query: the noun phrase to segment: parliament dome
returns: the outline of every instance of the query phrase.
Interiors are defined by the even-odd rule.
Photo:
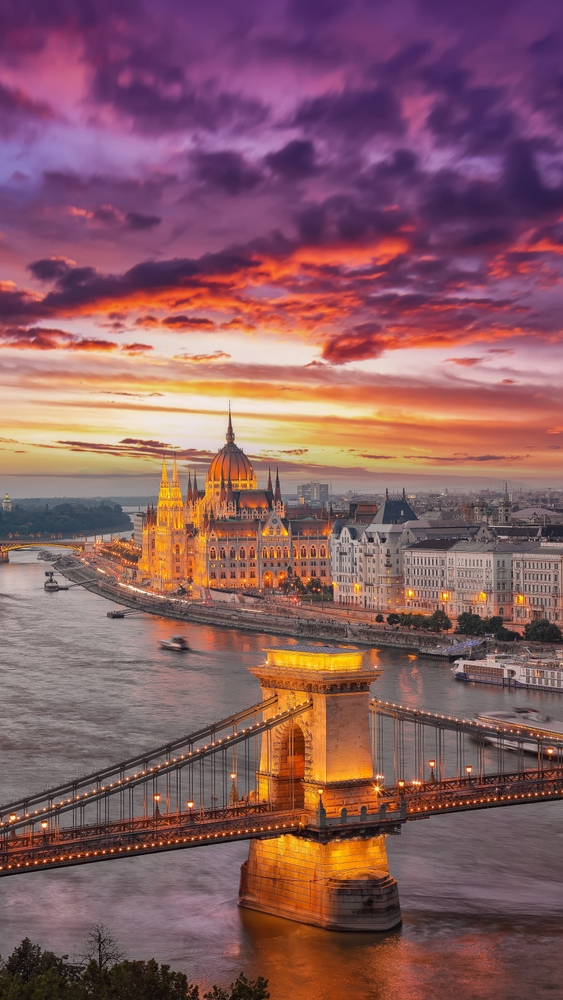
[[[235,437],[232,425],[230,411],[226,439],[226,443],[215,456],[210,464],[206,479],[207,487],[211,487],[214,493],[220,490],[222,482],[227,485],[230,480],[233,491],[256,489],[257,485],[256,477],[251,463],[244,453],[235,443]]]

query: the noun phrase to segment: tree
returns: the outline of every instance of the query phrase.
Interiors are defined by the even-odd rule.
[[[381,623],[385,620],[384,619],[383,615],[379,614],[375,616],[375,621],[379,623]]]
[[[451,628],[451,621],[447,614],[442,609],[437,609],[428,619],[428,627],[435,632],[446,631]]]
[[[235,981],[231,984],[229,992],[216,986],[208,993],[204,994],[203,1000],[269,1000],[270,994],[267,988],[269,982],[260,976],[255,980],[250,980],[241,972]]]
[[[532,641],[545,642],[559,642],[563,641],[563,635],[559,627],[546,619],[536,619],[526,624],[525,629],[525,638]]]
[[[113,937],[109,928],[102,924],[95,924],[89,932],[84,945],[84,950],[79,956],[85,966],[94,961],[100,972],[107,970],[117,963],[123,962],[125,956],[119,947],[117,942]]]
[[[399,624],[400,620],[400,616],[398,614],[394,613],[390,613],[387,617],[387,623],[392,626],[395,625]]]
[[[477,635],[482,634],[483,628],[483,619],[478,615],[469,612],[465,612],[459,615],[456,629],[455,632],[466,635]]]

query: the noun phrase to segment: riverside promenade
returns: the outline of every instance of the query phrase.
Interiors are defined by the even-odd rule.
[[[210,603],[189,599],[167,598],[123,584],[88,562],[74,557],[63,557],[54,564],[56,570],[74,583],[80,584],[90,591],[128,608],[183,622],[190,622],[237,629],[248,632],[272,634],[322,642],[348,642],[367,647],[391,647],[415,653],[431,648],[435,657],[437,648],[451,646],[452,636],[432,633],[414,633],[367,621],[369,613],[327,605],[323,608],[276,601],[257,601],[257,606]]]

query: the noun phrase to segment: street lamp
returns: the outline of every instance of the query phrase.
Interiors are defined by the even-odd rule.
[[[152,796],[155,804],[154,809],[154,815],[155,823],[157,823],[160,816],[159,808],[159,804],[161,797],[160,793],[156,793]]]
[[[43,831],[43,841],[47,841],[47,837],[48,821],[44,820],[40,824]]]
[[[238,801],[238,791],[236,783],[237,773],[235,770],[230,773],[231,783],[230,803],[233,807]]]
[[[434,769],[436,765],[436,761],[433,759],[428,760],[428,764],[430,768],[430,782],[435,782],[436,780],[434,772]]]
[[[472,771],[473,769],[471,765],[467,765],[465,769],[469,780],[470,785],[471,783],[471,777]]]
[[[401,799],[404,795],[405,782],[404,779],[399,779],[398,782],[398,786]]]
[[[194,801],[192,800],[188,800],[186,804],[188,810],[189,816],[189,820],[190,824],[192,824],[194,820],[194,812],[193,814],[194,806]]]

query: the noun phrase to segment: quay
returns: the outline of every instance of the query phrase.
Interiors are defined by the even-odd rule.
[[[265,604],[264,610],[236,605],[211,605],[196,601],[162,598],[135,587],[135,593],[104,575],[99,574],[93,566],[74,557],[65,557],[54,563],[56,570],[75,584],[129,609],[148,613],[178,621],[240,629],[247,632],[271,634],[323,642],[352,642],[363,647],[390,647],[422,655],[432,642],[432,655],[436,658],[438,647],[444,646],[444,659],[448,659],[447,648],[451,645],[452,637],[404,632],[362,621],[363,616],[356,613],[343,615],[341,609],[334,609],[334,617],[330,612],[304,608],[302,604],[295,610],[287,605]],[[107,616],[122,618],[118,612]]]

